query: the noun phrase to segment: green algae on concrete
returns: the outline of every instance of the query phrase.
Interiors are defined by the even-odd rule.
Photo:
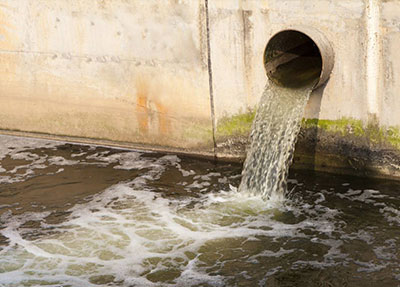
[[[241,113],[228,117],[224,117],[218,121],[216,132],[216,136],[219,137],[242,136],[247,136],[251,133],[252,123],[255,117],[256,111],[254,110],[250,110],[245,113]]]
[[[400,127],[392,126],[380,126],[378,121],[365,122],[352,118],[343,118],[336,120],[314,119],[303,119],[301,130],[296,147],[293,168],[314,170],[344,174],[364,176],[392,178],[400,178],[400,168],[398,164],[400,160]],[[255,111],[250,111],[246,113],[241,113],[228,117],[223,118],[218,122],[216,135],[217,141],[216,153],[219,158],[244,160],[253,122],[255,115]]]
[[[338,120],[332,120],[310,119],[303,119],[302,124],[302,128],[317,128],[322,129],[328,132],[337,133],[341,134],[343,136],[350,134],[357,136],[364,136],[365,133],[362,121],[354,119],[348,118],[343,118]]]
[[[369,142],[368,146],[372,147],[381,148],[385,146],[396,150],[400,150],[400,127],[390,126],[389,127],[381,126],[376,122],[365,123],[361,120],[345,117],[337,120],[315,119],[302,119],[302,130],[313,129],[322,130],[328,133],[336,135],[334,137],[345,138],[350,136],[358,138],[366,143]],[[248,112],[236,114],[232,116],[228,116],[224,117],[218,121],[216,132],[216,136],[219,146],[225,146],[226,152],[230,154],[233,150],[244,151],[245,147],[234,147],[231,145],[245,145],[249,142],[247,140],[251,132],[252,124],[256,114],[256,110],[249,110]]]
[[[400,128],[398,127],[389,127],[387,130],[386,135],[387,133],[387,139],[390,143],[390,144],[398,149],[400,149]]]
[[[315,128],[321,129],[327,132],[338,134],[342,136],[353,135],[353,136],[367,138],[370,142],[375,144],[384,143],[388,143],[397,149],[400,149],[400,127],[390,126],[389,127],[379,126],[378,123],[372,122],[366,124],[361,120],[345,117],[337,120],[315,119],[303,119],[302,124],[302,129]],[[217,137],[223,137],[248,136],[251,131],[252,125],[256,112],[255,110],[250,110],[245,113],[241,113],[228,117],[224,117],[218,121],[216,133]]]
[[[385,127],[379,126],[377,122],[372,122],[365,124],[360,120],[349,118],[342,118],[338,120],[305,119],[303,119],[302,124],[302,128],[306,129],[311,128],[316,128],[321,129],[327,132],[338,133],[342,136],[353,135],[353,136],[367,138],[371,143],[376,144],[383,144],[388,143],[396,149],[400,149],[400,127]]]
[[[194,120],[192,126],[188,126],[183,129],[183,131],[182,140],[189,139],[192,141],[196,142],[201,146],[210,146],[210,148],[213,144],[213,135],[212,137],[213,132],[212,129],[211,124],[205,123],[195,123]]]

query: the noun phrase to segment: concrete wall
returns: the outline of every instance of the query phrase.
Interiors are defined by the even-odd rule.
[[[376,113],[377,107],[368,108],[368,85],[375,81],[380,83],[382,79],[370,79],[369,83],[366,78],[372,73],[368,69],[368,62],[375,54],[370,55],[369,48],[369,22],[376,20],[368,17],[369,2],[374,2],[380,10],[389,5],[399,8],[400,4],[395,1],[390,2],[353,0],[285,1],[274,0],[264,1],[228,1],[211,1],[211,48],[213,68],[216,113],[217,121],[222,117],[236,113],[256,105],[266,83],[265,73],[262,60],[264,51],[269,39],[278,32],[285,29],[296,29],[300,30],[304,27],[313,27],[320,31],[330,40],[335,52],[335,65],[329,83],[325,86],[323,91],[316,91],[305,112],[305,117],[312,118],[338,119],[344,117],[350,117],[367,120],[370,112]],[[400,58],[390,57],[387,62],[400,64]],[[400,113],[396,119],[392,119],[391,123],[400,124]],[[375,65],[382,65],[382,60],[378,59]],[[383,78],[381,69],[376,75]],[[377,19],[378,24],[383,23],[384,19]],[[382,55],[380,47],[374,46],[378,51]],[[389,8],[394,16],[393,8]],[[383,28],[378,30],[383,33]]]
[[[58,0],[1,0],[0,8],[0,129],[14,130],[136,143],[202,150],[212,152],[212,133],[207,62],[205,9],[202,1],[166,1],[148,0],[144,1]]]
[[[396,154],[400,147],[400,102],[397,98],[400,93],[400,2],[396,0],[321,0],[317,1],[295,0],[177,0],[164,1],[150,0],[56,0],[0,0],[0,128],[4,131],[21,131],[81,138],[89,138],[93,141],[106,140],[120,144],[143,144],[148,147],[164,149],[175,148],[184,151],[224,157],[242,158],[256,107],[267,82],[263,65],[263,53],[268,41],[275,33],[285,29],[300,29],[309,26],[319,30],[330,40],[335,52],[335,65],[329,81],[313,93],[306,109],[304,117],[312,120],[304,125],[298,148],[299,162],[308,162],[307,168],[323,169],[327,166],[345,166],[349,159],[364,155],[347,154],[343,148],[340,160],[322,163],[317,158],[316,154],[337,153],[330,146],[339,143],[373,151],[391,150]],[[309,145],[310,141],[316,141],[313,150],[300,147]],[[324,137],[333,137],[335,141],[327,141]],[[369,154],[368,161],[364,166],[373,162]],[[387,174],[396,172],[379,170]]]
[[[272,0],[268,1],[242,1],[239,7],[240,1],[215,1],[212,10],[211,42],[213,65],[213,75],[215,79],[215,89],[216,121],[253,108],[257,103],[267,82],[263,65],[263,54],[269,39],[279,31],[287,29],[297,29],[301,30],[303,26],[310,26],[319,30],[330,40],[335,52],[335,65],[330,79],[326,86],[319,90],[314,92],[305,111],[305,118],[339,119],[343,117],[349,117],[366,120],[368,115],[367,100],[366,62],[367,56],[367,28],[366,9],[364,1],[351,0],[333,1],[328,0],[310,1],[287,1]]]

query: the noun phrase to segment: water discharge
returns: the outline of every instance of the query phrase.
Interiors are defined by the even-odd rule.
[[[269,84],[266,88],[260,101],[251,134],[251,144],[248,151],[242,174],[242,180],[239,189],[242,193],[259,194],[268,200],[281,201],[285,198],[286,180],[290,164],[292,160],[296,139],[300,129],[300,126],[305,106],[309,98],[313,85],[308,85],[304,87],[295,88],[288,88],[273,84]]]

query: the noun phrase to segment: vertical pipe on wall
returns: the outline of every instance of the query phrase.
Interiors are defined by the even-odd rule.
[[[379,0],[368,0],[366,8],[367,26],[367,76],[367,101],[369,117],[370,120],[379,118],[379,90],[378,92],[379,84],[379,78],[380,56],[381,47],[380,40],[380,7]]]

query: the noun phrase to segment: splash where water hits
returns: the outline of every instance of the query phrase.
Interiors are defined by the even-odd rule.
[[[256,286],[375,286],[396,286],[400,284],[400,231],[400,201],[398,197],[399,184],[395,182],[376,181],[319,174],[290,174],[288,182],[290,189],[294,189],[291,199],[283,204],[266,200],[260,195],[246,195],[236,191],[240,181],[241,167],[233,164],[218,164],[176,156],[19,138],[0,135],[0,286]]]

